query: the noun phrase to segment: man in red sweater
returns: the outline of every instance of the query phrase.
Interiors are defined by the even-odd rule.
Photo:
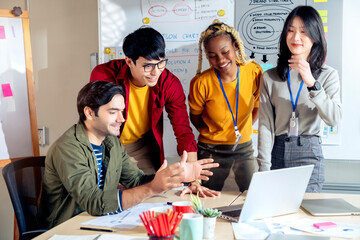
[[[186,98],[181,84],[178,78],[165,68],[167,63],[165,56],[165,43],[164,39],[160,33],[150,27],[142,27],[125,37],[123,45],[123,50],[126,57],[121,60],[113,60],[95,67],[91,74],[90,81],[95,81],[99,80],[112,82],[124,86],[126,94],[126,110],[125,115],[126,121],[121,129],[120,140],[127,150],[127,152],[133,161],[146,173],[153,173],[159,168],[165,159],[163,141],[163,112],[164,106],[173,129],[177,142],[177,148],[178,154],[182,156],[186,150],[188,157],[187,162],[197,161],[197,147],[194,135],[191,128],[185,102]],[[190,183],[198,185],[197,190],[201,196],[215,196],[220,193],[203,187],[201,187],[198,181]]]

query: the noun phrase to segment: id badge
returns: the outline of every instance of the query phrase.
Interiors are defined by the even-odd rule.
[[[242,137],[242,136],[238,130],[236,129],[235,131],[236,139],[235,143],[232,149],[233,153],[234,152]]]
[[[298,136],[298,119],[299,118],[295,117],[295,112],[293,112],[289,122],[289,132],[288,136]]]

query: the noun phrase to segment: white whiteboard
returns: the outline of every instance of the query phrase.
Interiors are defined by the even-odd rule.
[[[360,16],[358,13],[360,9],[360,1],[354,0],[347,0],[325,1],[322,3],[315,3],[316,1],[291,0],[281,2],[290,2],[298,4],[309,4],[320,10],[328,8],[328,13],[327,24],[323,24],[328,26],[328,64],[340,71],[343,111],[343,118],[340,131],[341,143],[335,146],[327,145],[323,146],[325,159],[335,159],[360,160],[360,110],[360,73],[357,68],[358,56],[360,56],[360,48],[356,47],[360,38],[360,31],[356,31],[354,27],[360,20]],[[121,47],[123,38],[128,34],[142,25],[142,13],[140,0],[127,1],[111,0],[99,0],[99,6],[103,3],[107,9],[99,8],[99,56],[102,63],[104,56],[103,50],[104,46]],[[167,120],[164,124],[165,137],[164,142],[166,155],[176,155],[176,145],[171,126]],[[235,5],[234,12],[236,8],[235,18],[230,24],[237,27],[242,4],[246,4],[249,9],[251,0],[238,0],[230,3]],[[258,62],[262,63],[263,56],[259,54],[259,58],[255,58]],[[197,66],[197,61],[195,61],[192,72]],[[248,57],[252,56],[250,52],[246,49]],[[184,89],[187,93],[189,87],[185,86]],[[193,75],[183,79],[190,80]],[[170,28],[177,25],[169,24]],[[268,55],[267,60],[272,58]],[[204,29],[199,29],[199,33]],[[207,67],[203,65],[203,70]],[[180,75],[175,73],[180,79]]]
[[[5,159],[29,156],[33,155],[28,98],[24,44],[24,40],[22,22],[22,18],[14,18],[0,17],[0,86],[0,135],[0,159]],[[4,96],[3,84],[10,86],[12,96]]]

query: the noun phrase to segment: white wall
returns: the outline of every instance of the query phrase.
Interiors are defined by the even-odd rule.
[[[360,21],[360,17],[359,13],[360,9],[360,2],[356,0],[344,0],[343,11],[343,34],[342,71],[342,94],[343,120],[341,126],[342,143],[338,146],[324,146],[324,152],[325,150],[329,159],[341,159],[360,160],[360,78],[359,63],[360,49],[359,44],[360,32],[356,26]]]
[[[337,146],[324,146],[323,149],[327,153],[325,161],[325,175],[327,183],[348,183],[358,189],[360,185],[360,124],[360,78],[359,63],[360,49],[359,45],[360,33],[356,27],[360,20],[359,9],[360,11],[360,1],[356,0],[344,0],[343,11],[343,23],[342,70],[342,94],[343,120],[341,125],[342,139],[341,145]]]
[[[90,71],[90,53],[97,52],[98,40],[97,0],[64,0],[60,1],[52,0],[31,0],[29,8],[30,25],[32,44],[34,71],[35,93],[38,122],[38,127],[46,126],[49,130],[49,145],[40,148],[41,155],[45,155],[50,145],[66,130],[73,124],[77,122],[78,118],[76,107],[76,99],[78,91],[89,81]]]

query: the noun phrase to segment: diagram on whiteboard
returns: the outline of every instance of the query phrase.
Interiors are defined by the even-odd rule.
[[[189,21],[194,20],[205,20],[212,19],[224,16],[228,9],[224,9],[225,4],[221,1],[205,0],[143,0],[142,3],[143,22],[146,24],[154,22],[171,22],[184,21],[184,18]]]
[[[286,7],[278,6],[271,6],[273,7],[266,6],[254,7],[256,8],[251,9],[244,14],[240,20],[237,26],[238,31],[243,39],[244,46],[247,50],[251,52],[250,58],[255,58],[255,55],[259,55],[263,63],[267,63],[269,57],[273,58],[273,57],[277,58],[278,48],[278,43],[281,32],[285,21],[287,16],[291,11],[291,9]]]

